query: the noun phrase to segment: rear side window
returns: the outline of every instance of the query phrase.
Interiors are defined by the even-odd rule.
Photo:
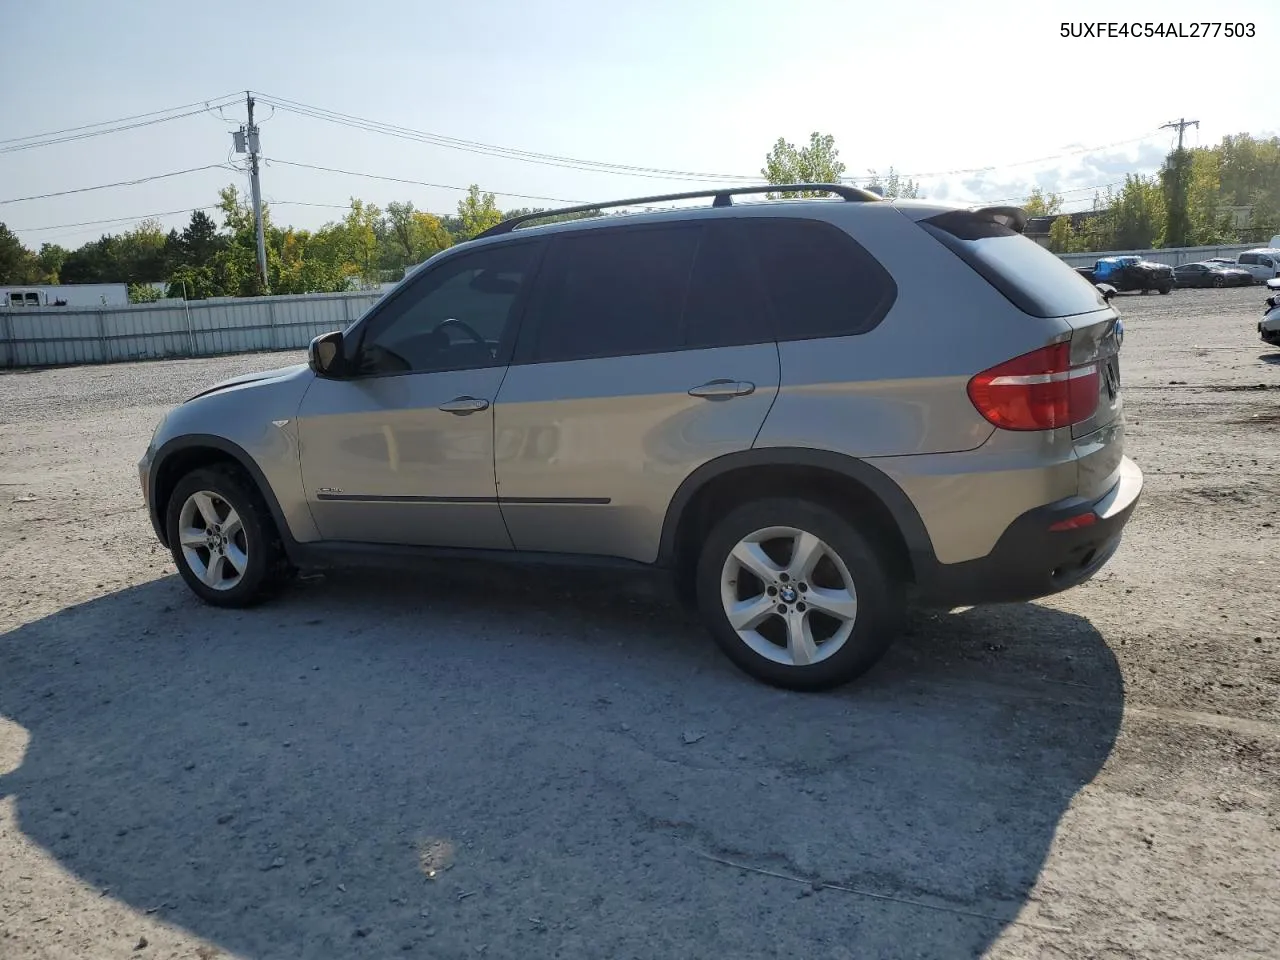
[[[981,275],[1023,312],[1036,317],[1063,317],[1095,311],[1106,307],[1106,302],[1096,287],[1057,256],[990,215],[966,211],[952,211],[922,222],[921,226]]]
[[[1238,262],[1241,264],[1258,264],[1258,256],[1255,254],[1250,254],[1246,253],[1240,255]]]
[[[773,309],[778,340],[790,340],[845,336],[868,332],[884,318],[896,297],[896,286],[887,271],[850,236],[827,222],[770,218],[754,218],[746,222],[744,231],[754,266]]]
[[[679,227],[594,231],[557,238],[550,249],[530,311],[535,318],[536,339],[531,360],[535,362],[558,361],[672,351],[682,346],[682,313],[701,230],[695,225]]]
[[[746,263],[739,220],[708,223],[703,231],[694,262],[684,314],[684,346],[691,348],[707,348],[768,342],[773,340],[769,314]]]

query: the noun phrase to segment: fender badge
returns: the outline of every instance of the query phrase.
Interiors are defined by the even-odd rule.
[[[278,428],[282,428],[288,424],[290,420],[284,419],[282,420],[273,420],[272,424]]]

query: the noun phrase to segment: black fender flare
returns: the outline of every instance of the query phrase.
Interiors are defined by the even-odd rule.
[[[248,473],[266,503],[287,552],[291,553],[295,544],[277,498],[260,467],[250,454],[237,444],[222,437],[205,434],[186,434],[167,441],[154,454],[148,475],[147,501],[152,524],[161,542],[168,548],[164,517],[157,501],[157,481],[167,460],[182,451],[200,448],[213,449],[231,458]]]
[[[876,467],[849,455],[808,448],[766,447],[725,454],[696,468],[678,487],[666,511],[660,539],[658,565],[668,567],[675,563],[677,533],[684,512],[700,489],[715,478],[734,470],[756,467],[794,466],[819,468],[844,476],[858,483],[878,498],[896,524],[909,553],[909,558],[918,581],[931,575],[938,562],[929,534],[916,508],[895,481]]]

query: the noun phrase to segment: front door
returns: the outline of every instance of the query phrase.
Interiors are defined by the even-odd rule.
[[[423,271],[350,332],[348,351],[351,375],[341,380],[318,378],[305,395],[299,413],[302,475],[313,516],[324,540],[505,549],[512,545],[497,504],[493,448],[493,408],[513,343],[522,294],[540,252],[538,241],[519,241],[452,255]]]

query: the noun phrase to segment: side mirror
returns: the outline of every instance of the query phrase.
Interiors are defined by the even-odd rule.
[[[308,350],[308,363],[311,370],[319,377],[337,379],[344,375],[343,336],[342,331],[334,331],[317,337],[311,341]]]

